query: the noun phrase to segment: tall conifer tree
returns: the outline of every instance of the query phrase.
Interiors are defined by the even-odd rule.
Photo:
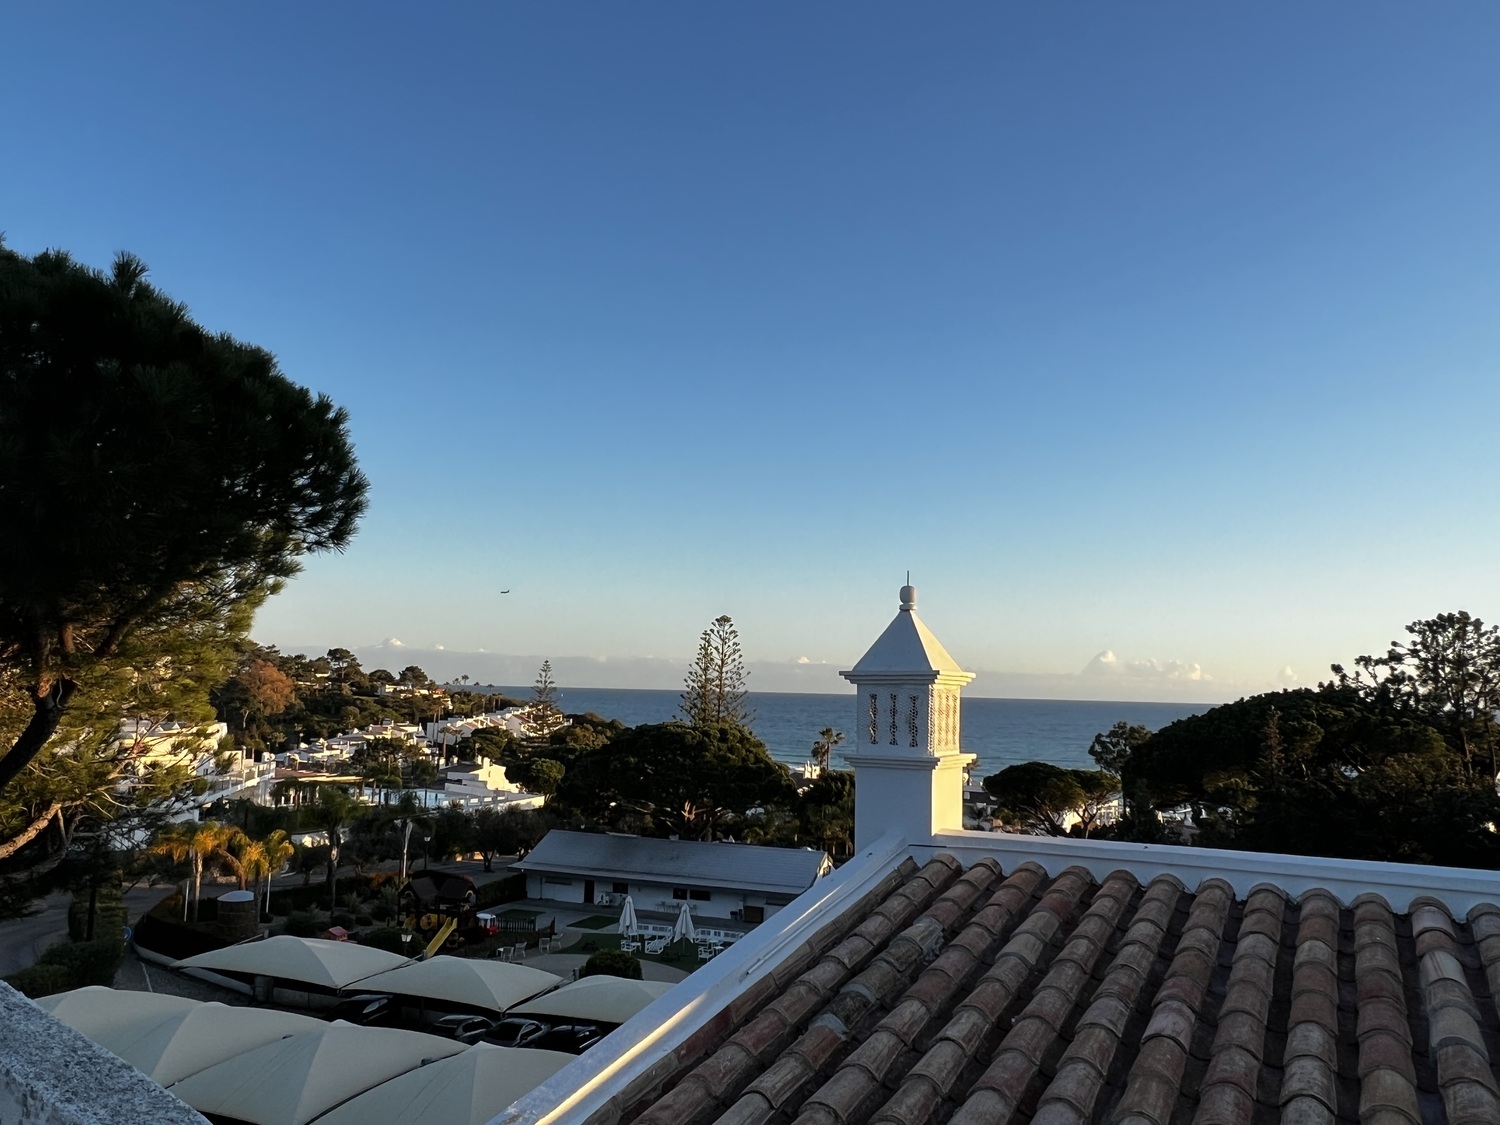
[[[696,656],[687,676],[679,710],[690,725],[701,728],[724,724],[748,729],[754,717],[748,702],[747,677],[737,631],[729,615],[721,615],[702,632]]]

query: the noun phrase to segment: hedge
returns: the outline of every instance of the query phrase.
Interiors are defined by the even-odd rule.
[[[8,983],[28,996],[40,997],[91,985],[112,986],[124,957],[124,943],[121,937],[111,937],[91,942],[63,943],[44,950],[36,965],[6,978]]]

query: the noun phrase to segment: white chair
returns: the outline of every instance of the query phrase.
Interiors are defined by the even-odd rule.
[[[513,955],[512,960],[519,962],[525,958],[527,948],[526,943],[522,942],[516,944],[513,949]]]
[[[647,942],[645,946],[645,952],[649,954],[660,954],[666,947],[668,943],[668,939],[664,937],[658,937]]]
[[[641,948],[639,941],[632,938],[623,938],[620,943],[620,950],[624,952],[635,952]]]
[[[715,950],[710,945],[700,945],[698,949],[698,961],[710,961],[715,955]]]

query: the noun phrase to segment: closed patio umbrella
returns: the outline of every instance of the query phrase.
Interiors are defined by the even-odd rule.
[[[695,941],[697,937],[696,930],[688,902],[683,902],[673,928],[670,941],[675,942],[680,940]]]
[[[389,1080],[339,1106],[315,1120],[314,1125],[410,1125],[415,1122],[431,1122],[446,1125],[484,1125],[518,1099],[577,1058],[565,1053],[524,1048],[504,1048],[481,1042],[468,1050]]]
[[[638,932],[639,925],[632,897],[627,894],[624,899],[619,926],[619,933],[623,936],[635,936]]]
[[[203,1003],[164,1017],[89,1037],[164,1087],[237,1055],[294,1034],[320,1030],[328,1026],[325,1022],[309,1016],[266,1009],[227,1006],[217,1003]]]
[[[191,1075],[169,1087],[175,1095],[201,1113],[218,1115],[257,1125],[302,1125],[350,1098],[434,1059],[446,1058],[466,1049],[463,1044],[435,1036],[387,1028],[369,1028],[337,1022],[256,1048]]]
[[[165,994],[116,989],[105,986],[88,986],[42,998],[36,1002],[59,1020],[88,1038],[97,1040],[98,1035],[125,1028],[153,1022],[171,1014],[185,1011],[202,1005],[201,1001]]]

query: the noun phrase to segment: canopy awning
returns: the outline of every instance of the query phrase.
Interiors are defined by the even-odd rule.
[[[326,1022],[309,1016],[266,1009],[228,1006],[217,1003],[203,1003],[189,1009],[87,1037],[126,1061],[164,1087],[254,1048],[261,1047],[295,1034],[317,1031],[328,1026]]]
[[[428,960],[406,965],[359,980],[360,990],[381,991],[469,1005],[502,1012],[560,983],[560,976],[520,964],[446,956],[437,956]]]
[[[172,1092],[199,1112],[234,1118],[255,1125],[301,1125],[354,1096],[432,1060],[449,1057],[466,1049],[461,1043],[435,1036],[393,1029],[360,1027],[336,1021],[316,1031],[297,1034],[249,1051],[201,1071],[170,1086]]]
[[[357,980],[407,964],[408,959],[393,953],[352,943],[281,935],[261,941],[245,943],[197,955],[175,963],[174,969],[202,969],[304,983],[331,990],[343,989]]]
[[[615,1024],[623,1023],[674,986],[668,982],[629,980],[615,976],[599,975],[584,978],[511,1009],[512,1015],[531,1015],[591,1020]]]
[[[576,1059],[566,1053],[520,1048],[504,1048],[482,1043],[454,1056],[432,1063],[392,1079],[356,1097],[317,1119],[314,1125],[410,1125],[415,1122],[432,1122],[444,1125],[485,1125],[512,1103]]]
[[[96,1040],[99,1035],[201,1006],[201,1001],[172,995],[128,990],[118,990],[105,986],[89,986],[38,999],[37,1003],[60,1021],[87,1037]]]

